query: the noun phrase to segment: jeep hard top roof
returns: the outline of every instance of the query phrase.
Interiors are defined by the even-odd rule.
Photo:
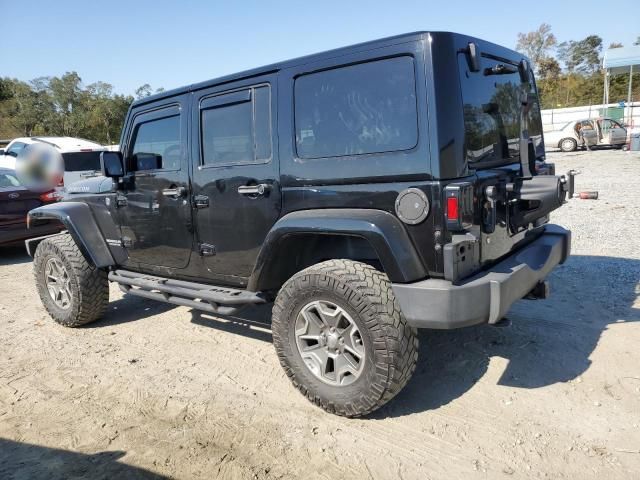
[[[491,47],[491,49],[505,52],[505,57],[509,56],[507,52],[516,53],[501,46],[482,40],[453,32],[439,31],[432,32],[426,31],[417,31],[383,38],[312,54],[259,67],[178,88],[165,91],[134,101],[131,108],[158,100],[214,86],[281,70],[287,68],[324,59],[341,56],[391,45],[420,40],[429,35],[434,39],[441,37],[460,37],[469,42],[476,41]]]

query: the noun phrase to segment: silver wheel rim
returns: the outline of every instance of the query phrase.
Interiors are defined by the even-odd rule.
[[[63,263],[57,258],[50,258],[47,262],[45,268],[45,283],[50,296],[54,303],[61,309],[68,309],[70,306],[72,297],[71,292],[70,277]]]
[[[573,143],[571,140],[564,140],[562,143],[562,150],[571,150],[574,148]]]
[[[351,317],[343,308],[329,301],[322,300],[310,302],[301,309],[296,319],[295,328],[295,335],[297,348],[307,368],[319,379],[328,384],[336,386],[345,386],[354,382],[363,372],[365,360],[365,350],[362,336],[356,324]]]

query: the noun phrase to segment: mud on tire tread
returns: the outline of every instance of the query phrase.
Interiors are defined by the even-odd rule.
[[[107,273],[88,263],[69,234],[61,234],[45,239],[39,244],[34,256],[34,275],[39,295],[45,308],[51,317],[59,324],[69,327],[78,327],[92,322],[101,317],[108,303],[109,295]],[[70,308],[63,310],[53,303],[46,286],[43,273],[47,260],[53,256],[59,258],[65,266],[71,278],[72,286],[71,290],[72,298]]]
[[[308,400],[331,413],[351,417],[367,415],[387,403],[407,384],[415,370],[418,356],[418,339],[416,329],[407,325],[385,274],[366,264],[349,260],[330,260],[312,266],[295,274],[281,288],[273,305],[272,326],[273,342],[281,364],[292,382]],[[301,294],[310,289],[320,292],[330,290],[358,313],[360,321],[364,323],[373,343],[373,352],[367,354],[374,362],[372,374],[356,393],[349,397],[323,392],[323,388],[308,382],[310,377],[305,367],[293,361],[289,355],[299,355],[290,341],[290,330],[293,326],[291,318],[299,307]]]

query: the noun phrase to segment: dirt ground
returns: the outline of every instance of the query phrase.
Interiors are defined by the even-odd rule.
[[[422,331],[419,366],[410,384],[394,401],[368,419],[351,420],[329,415],[308,403],[290,384],[276,359],[268,326],[269,309],[252,310],[235,319],[220,319],[184,308],[123,296],[114,285],[106,318],[84,329],[65,329],[49,319],[36,296],[30,260],[19,248],[0,251],[0,478],[214,478],[411,479],[590,478],[625,479],[640,478],[640,223],[640,154],[598,151],[549,155],[561,172],[574,167],[584,172],[577,179],[579,190],[599,190],[600,200],[574,200],[551,219],[574,230],[573,257],[551,275],[552,297],[544,301],[522,301],[514,306],[504,327],[480,326],[457,331]]]

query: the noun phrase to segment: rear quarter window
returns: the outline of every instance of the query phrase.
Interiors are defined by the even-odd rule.
[[[295,80],[294,89],[296,150],[298,157],[304,159],[349,156],[414,149],[418,141],[418,126],[414,61],[412,56],[401,56],[301,75]]]
[[[77,152],[63,153],[62,155],[65,167],[65,171],[71,172],[78,171],[95,171],[100,170],[100,151],[93,151],[91,152]]]

